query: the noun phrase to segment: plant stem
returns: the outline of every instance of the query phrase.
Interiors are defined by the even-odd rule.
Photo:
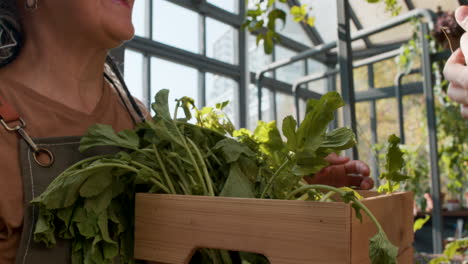
[[[332,191],[329,191],[328,193],[323,196],[320,200],[320,202],[324,202],[328,200],[326,199],[328,199],[336,192]]]
[[[155,144],[153,144],[153,149],[157,160],[160,166],[166,181],[172,194],[176,194],[176,192],[171,180],[167,172],[164,164],[163,163],[159,153],[157,149]]]
[[[264,198],[267,192],[268,192],[277,176],[282,172],[291,161],[289,158],[280,166],[280,167],[274,174],[270,179],[262,193],[260,197],[260,199]]]
[[[212,181],[208,171],[202,155],[201,154],[198,148],[193,141],[189,138],[187,138],[187,140],[192,146],[194,150],[200,161],[201,166],[204,173],[205,179],[207,185],[208,191],[209,196],[215,196],[215,193],[214,193]]]
[[[343,196],[344,195],[346,194],[346,191],[342,190],[338,188],[326,185],[306,185],[299,188],[298,188],[289,194],[286,199],[289,200],[299,193],[312,189],[321,189],[326,190],[337,193]],[[353,195],[352,200],[352,201],[360,208],[366,212],[366,213],[377,227],[379,231],[385,233],[385,232],[378,221],[369,209],[358,199],[354,196]]]
[[[188,154],[196,173],[200,180],[204,193],[204,194],[208,193],[208,189],[205,182],[203,178],[203,176],[197,163],[192,153],[192,152],[187,144],[187,141],[188,137],[185,137],[180,131],[175,120],[173,120],[173,123],[177,132],[177,133],[183,144],[183,146]]]

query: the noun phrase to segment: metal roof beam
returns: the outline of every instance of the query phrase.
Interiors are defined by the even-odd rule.
[[[412,1],[413,0],[404,0],[405,3],[408,9],[411,10],[415,9],[415,7]]]
[[[362,24],[361,24],[359,19],[350,4],[349,13],[350,17],[356,27],[357,31],[358,30],[364,29],[363,28]],[[364,37],[363,40],[367,48],[371,48],[372,46],[372,44],[369,38],[368,37]]]

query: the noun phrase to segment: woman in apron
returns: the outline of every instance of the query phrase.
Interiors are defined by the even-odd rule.
[[[60,240],[55,248],[49,249],[33,242],[32,235],[38,211],[28,203],[43,192],[52,180],[69,166],[89,156],[111,152],[113,149],[98,149],[81,154],[78,150],[80,138],[91,125],[98,123],[111,125],[117,131],[131,128],[149,114],[132,99],[116,66],[107,55],[109,49],[114,48],[133,36],[134,31],[131,19],[131,14],[134,0],[0,0],[0,264],[70,263],[70,248],[68,243]],[[317,174],[313,181],[337,186],[354,185],[366,189],[371,188],[373,183],[369,178],[369,168],[362,162],[332,155],[327,159],[332,165]],[[346,177],[351,173],[359,173],[362,177]]]
[[[0,264],[22,263],[70,263],[70,249],[68,243],[59,242],[57,247],[49,250],[33,241],[32,234],[38,211],[29,205],[29,201],[41,193],[58,174],[74,163],[91,155],[101,154],[113,150],[101,149],[82,154],[78,150],[80,136],[84,134],[89,126],[100,123],[112,125],[116,130],[130,129],[143,119],[142,109],[128,93],[117,67],[107,55],[109,49],[116,47],[134,35],[131,17],[133,1],[101,0],[0,0],[0,7],[0,127]]]

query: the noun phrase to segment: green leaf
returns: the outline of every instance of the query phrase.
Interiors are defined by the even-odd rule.
[[[273,7],[273,5],[275,2],[275,0],[268,0],[267,8],[268,7],[269,9],[272,5]]]
[[[172,120],[171,117],[170,113],[168,100],[169,90],[165,89],[160,89],[162,90],[158,91],[155,97],[155,101],[152,105],[152,108],[156,114],[154,118],[160,118],[166,121],[168,121]]]
[[[253,198],[255,198],[255,191],[254,184],[242,171],[237,163],[232,163],[229,171],[229,175],[223,188],[219,196],[230,197]]]
[[[462,238],[464,239],[457,240],[447,244],[444,250],[444,255],[448,257],[449,259],[453,259],[459,249],[466,248],[468,247],[468,238]]]
[[[83,184],[80,189],[80,196],[83,197],[90,197],[95,196],[101,193],[105,190],[111,185],[113,181],[113,177],[111,173],[109,171],[108,173],[104,173],[94,174],[89,177],[88,178]]]
[[[415,232],[421,229],[422,229],[422,228],[429,220],[431,218],[430,215],[426,215],[426,217],[424,218],[420,218],[415,221],[413,225],[413,231]]]
[[[217,103],[216,106],[217,109],[222,110],[227,106],[229,105],[229,101],[225,101],[221,103]]]
[[[396,264],[397,262],[398,248],[391,243],[388,239],[386,235],[381,230],[375,236],[370,239],[369,256],[371,260],[371,263],[380,264]]]
[[[242,154],[243,155],[250,157],[255,157],[255,153],[245,145],[242,144],[233,139],[227,138],[225,138],[217,143],[213,148],[213,151],[221,153],[224,159],[227,163],[232,163],[238,161],[238,160]]]
[[[192,115],[191,111],[195,106],[195,102],[192,98],[184,96],[180,99],[176,101],[180,102],[182,108],[187,119],[188,120],[192,119]]]
[[[306,24],[311,27],[314,27],[315,25],[316,18],[314,17],[308,17],[306,21]]]
[[[112,195],[113,187],[109,185],[103,192],[96,196],[89,198],[85,199],[84,208],[88,211],[92,211],[97,214],[100,214],[106,211],[110,204],[112,199]]]
[[[116,134],[111,126],[102,124],[98,124],[89,128],[89,129],[85,135],[81,140],[79,150],[83,152],[91,148],[99,146],[113,146],[120,147],[128,149],[137,149],[139,146],[139,138],[136,133],[132,130],[124,130],[117,134]]]
[[[323,159],[329,154],[334,151],[332,147],[337,146],[346,147],[354,144],[354,136],[346,130],[342,129],[333,132],[327,137],[326,131],[330,122],[334,120],[334,112],[339,108],[343,106],[344,102],[338,93],[334,92],[330,92],[321,97],[320,100],[309,100],[307,104],[307,113],[296,134],[297,138],[296,165],[294,169],[294,174],[301,173],[315,173],[328,164]],[[304,176],[309,174],[303,174]]]
[[[324,139],[320,146],[320,148],[330,148],[334,150],[335,151],[348,149],[352,147],[356,144],[356,141],[355,136],[352,130],[348,128],[338,128],[326,134]]]
[[[48,248],[55,246],[56,242],[55,236],[54,234],[55,228],[54,221],[54,217],[50,211],[46,210],[42,207],[39,212],[39,216],[35,226],[34,236],[34,240],[37,242],[41,242],[45,244]]]
[[[290,151],[295,151],[297,147],[296,139],[296,127],[297,123],[295,119],[291,116],[287,116],[287,117],[283,119],[283,123],[282,128],[283,134],[287,139],[287,146]]]
[[[387,158],[386,169],[389,172],[395,172],[400,171],[403,167],[404,165],[403,154],[399,147],[400,139],[394,134],[390,136],[388,140],[389,146],[387,154]]]

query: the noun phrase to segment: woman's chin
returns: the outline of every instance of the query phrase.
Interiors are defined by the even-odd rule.
[[[130,28],[126,30],[121,30],[112,32],[109,37],[109,43],[107,48],[111,48],[109,49],[115,48],[119,46],[124,42],[129,40],[133,38],[135,32],[133,27]]]

